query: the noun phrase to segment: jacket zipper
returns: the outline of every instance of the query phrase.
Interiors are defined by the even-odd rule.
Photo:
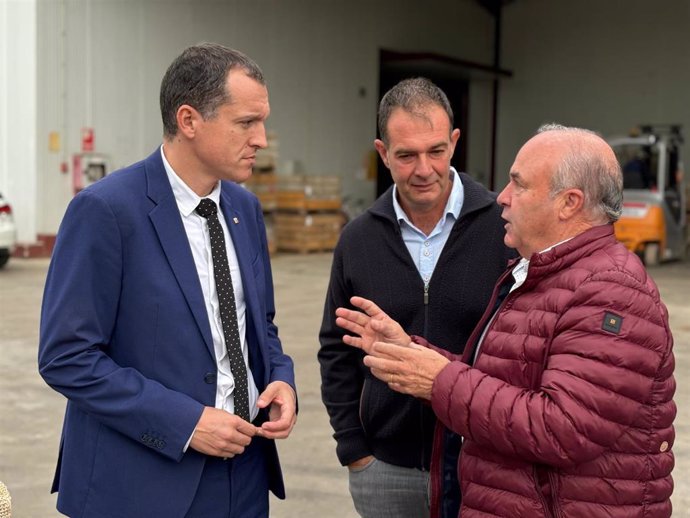
[[[558,518],[562,516],[562,514],[560,510],[558,494],[558,487],[556,482],[555,474],[551,471],[549,471],[548,476],[551,487],[552,503],[552,513],[555,518]]]
[[[429,282],[425,282],[424,287],[423,301],[424,313],[424,322],[423,326],[424,334],[423,336],[428,337],[429,297]],[[424,471],[424,462],[426,451],[424,440],[424,407],[421,405],[420,412],[420,436],[422,437],[421,446],[420,466]]]
[[[435,517],[439,516],[441,496],[441,490],[443,475],[443,463],[441,460],[443,456],[443,426],[437,421],[435,426],[433,439],[432,456],[430,464],[430,484],[431,488],[430,495],[430,516]]]
[[[504,299],[499,308],[494,309],[501,288],[508,276],[512,274],[512,268],[509,267],[499,279],[496,284],[489,303],[486,308],[482,317],[466,343],[463,353],[461,361],[469,365],[473,365],[473,357],[477,342],[482,335],[489,321],[494,315],[498,313],[505,304],[508,297]]]
[[[429,282],[425,282],[424,287],[423,299],[424,315],[424,323],[423,328],[424,332],[423,336],[428,338],[428,329],[429,307]]]
[[[541,502],[544,510],[545,516],[548,518],[557,518],[553,515],[552,510],[547,501],[542,491],[537,470],[537,466],[533,464],[533,479],[536,491]],[[550,476],[549,481],[551,482]]]

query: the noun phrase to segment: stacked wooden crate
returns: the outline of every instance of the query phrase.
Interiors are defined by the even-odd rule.
[[[686,204],[686,258],[690,259],[690,181],[689,179],[687,184],[686,182],[686,200],[685,198]]]
[[[277,248],[277,242],[275,236],[275,213],[277,209],[277,174],[276,174],[278,155],[278,141],[274,133],[267,133],[267,140],[268,144],[266,148],[257,150],[256,157],[256,162],[254,167],[252,176],[244,183],[245,187],[256,195],[261,204],[264,215],[269,252],[274,253]]]
[[[279,176],[277,195],[277,211],[275,215],[277,248],[282,251],[303,253],[332,250],[337,243],[343,221],[341,210],[341,189],[340,178],[336,176],[316,176],[295,175],[291,176]]]

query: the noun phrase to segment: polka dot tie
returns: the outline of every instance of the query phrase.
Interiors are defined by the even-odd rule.
[[[196,208],[196,212],[207,220],[210,237],[215,284],[219,302],[221,321],[235,386],[234,391],[234,402],[235,414],[249,422],[250,420],[248,395],[247,372],[242,352],[237,319],[234,291],[228,262],[223,229],[218,218],[216,202],[204,197]]]

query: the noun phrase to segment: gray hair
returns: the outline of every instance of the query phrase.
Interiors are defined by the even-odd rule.
[[[171,63],[162,80],[160,91],[160,105],[165,137],[171,138],[177,134],[177,111],[179,107],[186,104],[196,109],[204,119],[212,119],[216,114],[217,108],[231,99],[226,87],[227,74],[231,69],[240,68],[251,78],[263,85],[265,81],[261,70],[255,62],[239,51],[215,43],[202,43],[187,48]]]
[[[564,190],[573,188],[581,190],[584,195],[585,208],[592,217],[598,220],[603,219],[610,223],[617,221],[622,214],[623,192],[623,180],[620,166],[612,151],[610,157],[602,152],[594,142],[608,146],[602,138],[595,132],[581,128],[569,127],[557,124],[544,124],[538,129],[537,134],[553,131],[581,138],[575,139],[569,139],[569,150],[562,158],[551,178],[551,196],[555,196]]]
[[[446,94],[430,80],[422,77],[402,80],[388,91],[380,101],[378,112],[378,127],[381,140],[388,146],[388,121],[394,109],[401,108],[409,113],[423,115],[423,110],[429,106],[436,105],[442,108],[448,115],[451,132],[453,128],[453,112]]]

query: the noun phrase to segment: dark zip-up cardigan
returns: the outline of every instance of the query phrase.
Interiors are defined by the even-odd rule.
[[[319,359],[322,379],[322,398],[329,414],[340,462],[345,465],[369,455],[394,465],[429,470],[435,417],[430,407],[409,396],[396,393],[371,375],[362,362],[363,352],[342,343],[342,330],[335,325],[335,308],[350,307],[349,298],[356,295],[371,299],[411,334],[423,335],[432,343],[447,344],[449,351],[461,355],[465,343],[489,302],[494,284],[515,252],[503,245],[504,223],[494,194],[466,174],[460,173],[465,195],[462,210],[440,255],[425,296],[425,285],[403,241],[392,203],[392,186],[363,214],[346,225],[335,251],[320,333]]]

